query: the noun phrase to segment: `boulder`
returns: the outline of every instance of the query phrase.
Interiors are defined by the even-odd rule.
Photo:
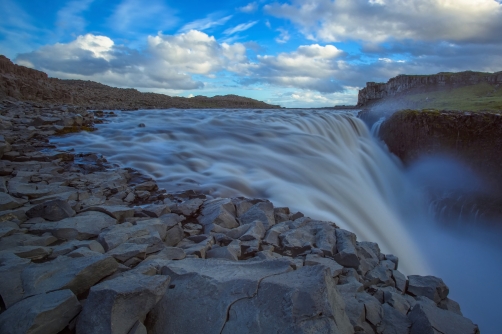
[[[355,333],[345,312],[345,305],[343,300],[337,292],[335,285],[328,270],[320,266],[304,267],[294,271],[264,278],[260,284],[257,293],[249,298],[243,298],[232,304],[228,312],[228,319],[220,333],[332,333],[346,334]]]
[[[302,228],[291,229],[283,233],[279,237],[279,239],[283,249],[292,255],[297,255],[311,249],[315,243],[315,237],[311,228],[307,227],[300,227]]]
[[[360,261],[357,255],[356,246],[356,235],[348,231],[341,229],[336,229],[337,253],[334,257],[337,262],[345,267],[354,268],[358,268],[360,264]]]
[[[126,206],[112,205],[103,205],[99,206],[92,206],[87,208],[82,212],[91,211],[96,211],[104,213],[115,219],[120,223],[124,222],[126,218],[133,217],[134,215],[134,209]]]
[[[56,290],[70,289],[77,296],[85,292],[92,286],[105,277],[115,272],[118,268],[118,264],[112,257],[101,255],[96,256],[73,258],[61,256],[52,261],[38,264],[32,264],[24,269],[21,275],[23,286],[25,297]]]
[[[141,322],[150,311],[164,295],[169,285],[170,280],[169,276],[160,275],[148,276],[136,273],[126,274],[124,276],[105,281],[91,288],[90,292],[77,323],[77,333],[82,334],[111,334],[128,333],[134,327],[137,322]]]
[[[180,260],[185,259],[186,255],[185,251],[181,248],[173,247],[165,247],[164,249],[157,253],[153,255],[148,257],[148,259],[155,259],[174,260]]]
[[[14,254],[19,257],[28,259],[33,260],[39,260],[43,259],[47,257],[52,253],[52,249],[48,247],[36,246],[16,246],[18,247],[11,248],[7,250],[1,252],[8,252]]]
[[[332,277],[336,277],[340,275],[341,274],[343,270],[343,266],[342,266],[335,261],[329,258],[324,258],[317,255],[312,254],[308,254],[306,257],[305,262],[305,266],[320,265],[322,265],[328,268]]]
[[[31,261],[27,259],[23,259],[11,253],[0,253],[0,296],[6,308],[8,308],[22,299],[24,294],[22,279],[22,272],[30,265]]]
[[[468,319],[461,316],[453,312],[439,308],[430,300],[419,297],[419,299],[408,316],[411,323],[411,334],[434,334],[438,333],[447,334],[479,334],[479,328]]]
[[[197,218],[200,224],[204,226],[209,226],[212,224],[216,224],[226,228],[234,228],[240,225],[235,218],[235,207],[231,200],[223,198],[211,200],[205,202],[201,210],[201,214]]]
[[[379,334],[395,334],[408,333],[411,326],[411,321],[403,314],[388,304],[382,304],[383,313],[383,317],[381,323],[377,326],[377,330]]]
[[[148,246],[147,244],[139,244],[126,242],[122,244],[108,252],[106,254],[113,257],[118,261],[123,263],[133,257],[137,257],[142,260],[145,259]]]
[[[47,201],[43,203],[36,205],[27,211],[26,215],[30,218],[40,217],[50,221],[58,221],[67,218],[75,216],[75,212],[68,203],[69,202],[59,199],[54,199],[56,200]]]
[[[149,333],[155,334],[162,333],[220,333],[227,320],[227,312],[231,305],[243,298],[250,298],[256,295],[260,281],[269,276],[292,271],[288,260],[238,262],[212,259],[187,259],[180,261],[167,261],[161,270],[162,274],[171,276],[171,287],[148,316],[145,324]]]
[[[238,261],[238,260],[241,255],[241,251],[240,242],[236,240],[236,241],[231,242],[228,246],[219,247],[210,249],[206,253],[206,258],[224,259],[232,261]]]
[[[423,296],[433,300],[436,304],[447,297],[449,292],[449,288],[446,285],[441,278],[436,277],[432,276],[427,276],[412,275],[408,276],[409,282],[407,292],[408,293],[414,296]]]
[[[238,238],[242,241],[261,240],[264,236],[266,231],[264,226],[262,222],[258,220],[246,225],[250,225],[250,226],[246,232],[240,237]]]
[[[176,208],[172,211],[179,214],[181,214],[188,217],[193,215],[199,210],[201,206],[204,202],[203,200],[198,198],[194,198],[183,202],[178,204],[177,204]]]
[[[241,224],[250,224],[256,221],[262,221],[266,231],[275,224],[274,212],[274,208],[272,203],[268,201],[264,201],[255,204],[250,208],[243,214],[238,217]]]
[[[146,214],[151,217],[157,218],[165,214],[167,214],[171,212],[168,205],[164,204],[152,204],[142,208],[142,212]]]
[[[69,323],[81,310],[81,305],[70,289],[63,290],[44,293],[25,299],[15,304],[0,315],[0,332],[12,334],[43,334],[58,333],[64,329]]]
[[[150,234],[150,228],[141,225],[133,226],[129,223],[123,223],[117,225],[111,226],[104,230],[100,233],[97,240],[98,240],[106,251],[109,251],[132,238],[144,236]]]

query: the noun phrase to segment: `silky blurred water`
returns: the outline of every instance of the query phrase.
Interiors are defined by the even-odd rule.
[[[166,110],[143,110],[131,112],[114,112],[119,116],[108,119],[107,123],[98,125],[98,131],[90,133],[85,132],[52,139],[62,148],[73,148],[78,152],[94,152],[104,154],[108,160],[127,167],[132,167],[152,176],[169,192],[185,189],[198,189],[214,196],[241,196],[271,199],[275,206],[287,206],[316,219],[327,220],[355,233],[359,240],[378,242],[383,252],[396,254],[400,259],[400,270],[407,274],[432,274],[443,278],[450,287],[452,298],[460,302],[465,315],[479,324],[483,334],[502,325],[495,307],[502,294],[497,284],[502,280],[502,248],[497,244],[501,231],[463,224],[454,228],[438,224],[428,210],[429,203],[422,185],[429,183],[427,168],[435,168],[434,177],[441,177],[440,161],[427,161],[407,171],[373,138],[365,124],[354,115],[354,111],[312,110],[186,110],[170,109]],[[458,170],[458,178],[470,177],[462,168],[453,164]],[[444,169],[445,176],[451,174],[449,166]]]

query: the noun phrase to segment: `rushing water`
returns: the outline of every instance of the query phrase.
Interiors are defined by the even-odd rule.
[[[443,227],[437,224],[428,212],[430,206],[421,185],[431,182],[428,171],[431,167],[440,178],[442,162],[426,161],[406,172],[372,136],[366,125],[349,111],[317,110],[181,110],[171,109],[127,112],[116,112],[118,116],[98,126],[98,131],[91,133],[81,133],[53,139],[63,148],[74,148],[79,152],[96,152],[104,154],[110,161],[138,169],[156,178],[160,186],[170,191],[185,189],[198,189],[214,196],[238,196],[268,198],[277,206],[287,206],[316,219],[328,220],[357,234],[359,240],[377,241],[383,251],[400,257],[400,270],[408,274],[433,274],[443,278],[452,291],[451,297],[460,302],[465,315],[479,324],[483,333],[502,326],[497,310],[496,302],[502,299],[501,289],[496,285],[502,280],[501,247],[497,246],[498,230],[492,231],[468,225]],[[462,168],[458,165],[459,177],[465,178]],[[451,165],[444,172],[451,175]]]

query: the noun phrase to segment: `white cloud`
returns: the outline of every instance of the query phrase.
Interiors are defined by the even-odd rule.
[[[96,81],[122,87],[175,89],[181,90],[202,88],[203,83],[193,77],[197,75],[212,77],[219,71],[240,71],[240,67],[247,65],[246,48],[243,44],[237,43],[233,44],[219,43],[211,36],[199,31],[192,31],[176,35],[165,35],[149,36],[147,40],[147,48],[139,52],[114,43],[109,37],[89,34],[81,36],[69,43],[59,43],[42,47],[35,51],[19,55],[15,62],[45,71],[50,75],[62,78],[75,78]]]
[[[342,91],[343,87],[336,81],[336,77],[340,70],[344,69],[344,61],[339,58],[343,55],[342,51],[331,45],[321,46],[317,44],[300,46],[296,51],[289,53],[281,53],[276,56],[258,56],[258,63],[248,65],[245,74],[249,77],[245,82],[251,83],[256,82],[263,82],[286,87],[292,87],[304,89],[315,90],[321,92],[329,92]]]
[[[239,11],[246,13],[250,13],[255,12],[258,8],[258,4],[256,2],[252,2],[250,3],[249,3],[245,6],[238,8]]]
[[[278,31],[280,33],[278,37],[276,38],[275,39],[276,42],[282,44],[288,42],[290,38],[289,32],[286,30],[282,28],[279,28],[275,30]]]
[[[226,24],[226,22],[232,18],[232,16],[226,16],[222,18],[217,19],[214,15],[210,15],[205,18],[193,21],[184,25],[180,30],[180,32],[186,32],[192,30],[204,31],[214,27],[216,26],[220,26]]]
[[[456,42],[478,41],[497,42],[502,41],[502,6],[499,1],[491,0],[374,0],[370,1],[362,0],[293,0],[289,3],[266,5],[265,9],[269,14],[279,17],[287,18],[298,25],[303,33],[309,38],[331,42],[349,40],[357,40],[375,42],[381,42],[389,40],[404,40],[411,39],[415,40],[434,41],[446,40]]]
[[[251,21],[251,22],[240,24],[232,28],[230,28],[226,29],[223,33],[227,35],[231,35],[240,32],[245,31],[249,29],[255,25],[259,21]]]

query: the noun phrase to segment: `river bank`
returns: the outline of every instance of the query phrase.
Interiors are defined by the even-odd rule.
[[[430,276],[403,275],[398,269],[398,256],[382,253],[376,243],[356,241],[356,235],[330,222],[316,220],[286,207],[276,207],[267,199],[226,198],[193,191],[174,193],[160,189],[154,180],[133,170],[110,164],[99,154],[62,151],[49,142],[49,136],[91,128],[114,113],[91,113],[66,106],[45,108],[29,103],[3,101],[1,107],[2,121],[1,200],[0,292],[5,310],[0,315],[0,329],[14,333],[41,330],[47,333],[76,332],[159,333],[177,331],[233,332],[247,328],[253,332],[286,331],[301,332],[382,333],[391,332],[406,333],[435,328],[447,333],[476,333],[478,328],[461,315],[459,305],[448,298],[448,288],[441,279]]]

